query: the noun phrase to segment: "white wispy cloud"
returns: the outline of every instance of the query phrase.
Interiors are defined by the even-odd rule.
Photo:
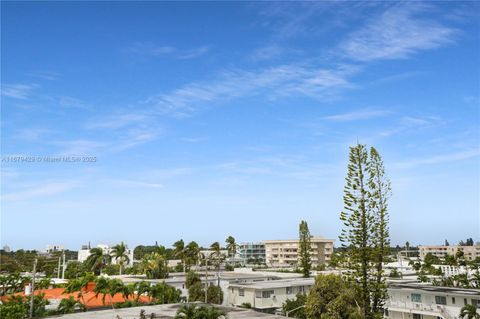
[[[475,148],[473,149],[469,149],[457,152],[436,155],[429,157],[416,159],[412,159],[405,161],[394,163],[393,162],[393,166],[399,168],[410,168],[422,165],[433,165],[452,162],[460,161],[469,159],[474,158],[480,156],[480,149]]]
[[[36,78],[40,78],[38,79],[53,81],[58,79],[59,78],[59,74],[55,72],[47,71],[36,71],[38,72],[34,72],[27,74],[30,76]]]
[[[416,6],[395,6],[383,12],[380,16],[373,19],[365,26],[351,34],[346,41],[341,44],[341,49],[345,55],[352,59],[360,61],[367,61],[385,59],[405,58],[418,51],[436,48],[452,42],[455,34],[456,30],[443,25],[436,21],[420,17],[421,9]]]
[[[44,128],[23,128],[25,129],[20,129],[16,131],[15,138],[16,138],[28,141],[36,141],[40,139],[40,138],[50,134],[55,133],[55,131],[50,129]]]
[[[135,180],[117,179],[108,180],[108,182],[118,187],[124,187],[139,188],[137,187],[144,188],[162,188],[165,186],[162,184],[158,183],[154,183],[142,181]]]
[[[337,96],[341,89],[353,87],[348,78],[357,72],[358,68],[347,65],[343,65],[329,69],[307,64],[299,65],[283,65],[255,71],[236,70],[224,71],[215,79],[211,81],[190,83],[169,93],[155,95],[148,98],[143,102],[150,109],[159,114],[169,114],[177,116],[184,116],[192,114],[202,104],[229,100],[258,95],[262,95],[267,98],[272,99],[297,95],[321,99],[331,99]]]
[[[50,143],[58,146],[61,148],[57,155],[74,156],[97,156],[100,151],[104,150],[108,145],[108,143],[93,140],[81,139],[76,139],[78,140],[54,141]]]
[[[2,200],[11,201],[21,201],[28,200],[32,198],[51,196],[57,194],[63,193],[72,189],[79,185],[77,182],[47,182],[49,183],[40,184],[31,186],[24,189],[16,192],[8,193],[2,196]]]
[[[261,47],[253,51],[253,52],[250,56],[251,59],[255,61],[260,61],[271,60],[280,56],[285,52],[284,48],[276,44],[272,43]]]
[[[212,47],[208,46],[202,46],[191,48],[186,49],[182,49],[172,46],[159,45],[149,42],[137,42],[132,45],[126,49],[126,52],[136,54],[148,56],[159,57],[163,57],[167,56],[172,58],[183,59],[190,59],[198,57],[208,53]]]
[[[378,136],[383,138],[392,136],[398,134],[408,132],[414,130],[429,128],[437,126],[444,124],[444,120],[438,117],[434,116],[404,116],[399,118],[396,124],[389,128],[380,132],[379,132]]]
[[[360,110],[346,113],[336,114],[328,116],[323,117],[320,119],[331,121],[336,121],[340,122],[347,121],[366,120],[385,116],[391,114],[391,112],[386,110],[381,110],[363,109],[365,110]]]
[[[118,129],[140,123],[147,119],[147,114],[142,114],[138,113],[131,113],[117,114],[106,117],[101,119],[99,118],[91,120],[84,126],[88,129]]]
[[[2,84],[1,87],[1,95],[7,97],[15,99],[26,100],[29,96],[31,92],[36,86],[35,84]]]

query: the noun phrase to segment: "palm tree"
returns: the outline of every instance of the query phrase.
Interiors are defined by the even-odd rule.
[[[86,309],[85,305],[81,303],[77,300],[75,300],[73,296],[68,297],[70,298],[62,299],[60,302],[58,307],[57,308],[57,312],[63,314],[67,314],[76,312],[76,310],[80,310],[85,311]]]
[[[210,258],[213,260],[216,267],[217,273],[217,279],[218,281],[217,286],[220,286],[220,279],[219,274],[220,270],[220,266],[223,258],[222,259],[221,248],[219,242],[214,242],[210,247],[212,251]]]
[[[162,279],[168,277],[168,271],[167,262],[165,258],[161,254],[157,253],[152,253],[144,256],[141,262],[140,266],[142,270],[146,275],[150,279]]]
[[[183,305],[177,310],[176,317],[175,315],[174,319],[196,319],[198,318],[197,313],[197,305],[193,304],[185,304],[187,305]]]
[[[134,288],[135,286],[136,298],[135,300],[138,304],[139,298],[140,300],[141,295],[146,294],[150,294],[150,290],[151,286],[149,282],[143,281],[139,281],[141,282],[136,282]]]
[[[221,317],[225,317],[226,313],[217,308],[213,307],[202,306],[196,310],[197,318],[208,319],[217,319]]]
[[[200,249],[199,245],[195,241],[192,241],[185,247],[185,251],[186,257],[191,264],[195,265],[198,263],[199,259]]]
[[[227,246],[228,253],[230,257],[234,257],[236,253],[237,245],[234,237],[232,236],[228,236],[225,242],[226,242]]]
[[[121,243],[113,247],[111,251],[111,256],[119,265],[119,274],[122,275],[122,270],[125,263],[129,264],[130,260],[130,259],[127,252],[128,248],[126,246],[123,241]]]
[[[108,264],[110,263],[111,259],[110,255],[104,253],[103,249],[98,247],[97,248],[93,248],[90,250],[90,254],[86,260],[85,262],[88,268],[92,271],[100,270],[99,271],[99,273],[102,274],[102,268]]]
[[[99,295],[102,294],[102,301],[105,306],[105,302],[106,296],[109,292],[109,288],[110,284],[109,283],[110,279],[103,277],[97,277],[95,281],[95,286],[93,290],[95,292],[95,296],[97,299]]]
[[[110,279],[108,283],[108,293],[110,296],[111,297],[112,309],[114,309],[114,304],[113,299],[114,301],[114,296],[119,293],[122,294],[124,294],[125,290],[125,286],[121,280],[119,279]]]
[[[95,279],[93,274],[89,273],[88,274],[84,276],[77,279],[73,279],[69,280],[65,288],[63,293],[71,293],[78,292],[77,297],[81,299],[83,303],[84,306],[85,304],[84,295],[84,291],[89,282],[93,281]]]
[[[225,318],[226,314],[222,311],[217,308],[213,307],[202,306],[198,307],[197,305],[193,304],[187,304],[181,306],[177,311],[177,313],[174,319],[218,319],[222,317]]]
[[[470,319],[478,319],[480,318],[480,314],[477,312],[477,308],[474,305],[468,304],[461,308],[461,309],[459,317],[463,319],[463,318]]]
[[[177,258],[181,259],[183,267],[184,273],[186,269],[185,260],[185,245],[183,239],[180,239],[173,244],[174,249],[174,253]]]

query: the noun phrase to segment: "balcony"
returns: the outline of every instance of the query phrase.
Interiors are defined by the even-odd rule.
[[[385,307],[390,311],[402,312],[407,313],[413,313],[432,316],[435,316],[446,319],[454,319],[455,317],[447,310],[445,306],[441,305],[429,305],[421,303],[409,302],[395,301],[387,300]]]

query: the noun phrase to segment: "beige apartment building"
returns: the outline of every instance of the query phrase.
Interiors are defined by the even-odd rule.
[[[443,258],[448,255],[455,256],[458,251],[463,251],[465,260],[473,260],[480,256],[480,244],[477,244],[473,246],[460,246],[456,245],[450,246],[439,245],[433,246],[419,246],[419,255],[421,260],[424,260],[425,256],[429,253],[439,258]]]
[[[267,240],[263,242],[265,245],[266,264],[273,267],[283,267],[294,266],[298,264],[299,239],[294,239],[292,240]],[[333,248],[334,240],[328,239],[318,236],[311,238],[311,252],[310,250],[312,265],[314,267],[329,261],[333,252]]]

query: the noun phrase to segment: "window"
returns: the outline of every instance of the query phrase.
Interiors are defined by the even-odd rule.
[[[452,304],[455,304],[455,297],[452,297]]]
[[[304,293],[305,291],[304,286],[299,286],[298,289],[299,293]]]
[[[239,289],[239,296],[244,296],[244,289]]]
[[[293,288],[291,287],[286,287],[286,294],[288,295],[293,293]]]
[[[388,317],[389,316],[389,312],[388,309],[385,309],[384,311],[385,317]]]
[[[262,298],[262,292],[260,291],[256,291],[255,296],[257,298]]]
[[[266,291],[262,291],[262,298],[270,298],[273,294],[274,296],[274,292],[273,290],[270,290]]]
[[[468,303],[467,298],[464,298],[464,305],[467,305]]]
[[[415,313],[411,314],[413,315],[413,319],[421,319],[424,317],[420,314]]]
[[[438,305],[444,305],[448,304],[446,302],[446,297],[444,296],[435,296],[435,303]]]
[[[422,302],[421,299],[421,294],[413,293],[411,295],[411,301],[414,302],[420,303]]]

